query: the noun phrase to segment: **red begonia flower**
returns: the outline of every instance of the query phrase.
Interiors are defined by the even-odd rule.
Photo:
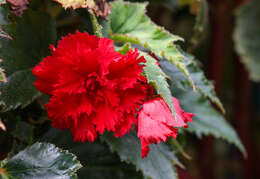
[[[177,115],[177,119],[176,121],[170,109],[161,97],[157,97],[153,99],[144,103],[138,117],[138,130],[137,134],[141,141],[142,154],[142,158],[146,157],[149,152],[149,144],[154,143],[158,143],[162,141],[166,142],[170,136],[176,138],[178,129],[175,127],[187,127],[187,122],[191,122],[193,114],[184,112],[181,108],[179,102],[176,98],[172,97],[172,101]]]
[[[52,55],[45,58],[33,69],[33,74],[39,78],[34,84],[41,92],[49,94],[51,97],[49,103],[44,106],[47,108],[48,115],[54,127],[61,129],[69,128],[74,136],[74,140],[79,141],[94,141],[97,136],[98,131],[101,135],[105,130],[114,132],[115,137],[122,136],[130,130],[132,125],[137,123],[136,118],[137,109],[139,109],[141,104],[146,100],[150,90],[145,77],[142,76],[143,67],[140,63],[145,61],[144,57],[139,57],[137,50],[133,51],[128,51],[126,55],[122,55],[115,51],[113,45],[113,41],[106,38],[99,38],[96,36],[85,33],[76,32],[76,34],[71,34],[59,41],[57,48],[50,46]]]

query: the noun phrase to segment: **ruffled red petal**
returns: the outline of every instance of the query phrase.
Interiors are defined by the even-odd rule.
[[[154,143],[158,143],[162,141],[165,142],[167,141],[169,137],[177,138],[177,131],[176,127],[182,127],[187,126],[186,122],[191,122],[193,114],[184,112],[180,107],[179,102],[176,98],[172,97],[172,101],[177,115],[177,119],[174,118],[171,111],[167,105],[162,98],[158,97],[144,103],[138,117],[138,134],[137,134],[141,141],[142,149],[142,158],[146,157],[149,151],[149,144]]]
[[[83,142],[87,140],[91,142],[93,142],[97,137],[97,133],[95,127],[91,122],[91,120],[87,118],[87,117],[83,115],[79,120],[77,124],[78,125],[73,128],[70,128],[73,135],[74,135],[74,139],[75,141],[79,141]]]

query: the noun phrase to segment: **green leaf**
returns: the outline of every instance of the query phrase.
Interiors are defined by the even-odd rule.
[[[32,179],[46,179],[44,178],[58,179],[62,178],[64,179],[77,178],[76,171],[81,168],[81,164],[77,161],[76,156],[72,154],[67,151],[62,150],[56,147],[52,144],[44,143],[38,143],[38,142],[20,152],[16,155],[8,160],[3,167],[7,174],[7,175],[15,178]]]
[[[198,91],[204,96],[209,98],[212,102],[216,104],[224,114],[225,110],[222,104],[219,99],[216,95],[213,84],[206,78],[203,72],[197,65],[195,61],[194,57],[186,53],[182,52],[183,56],[183,60],[185,63],[192,79],[194,82],[197,91]],[[163,61],[160,61],[160,65],[163,70],[170,78],[175,85],[182,89],[190,89],[190,87],[187,80],[181,71],[178,69],[173,65],[164,59]]]
[[[40,94],[33,85],[33,83],[36,79],[31,72],[31,68],[37,64],[44,57],[49,53],[49,44],[55,43],[56,37],[56,28],[54,20],[47,14],[42,12],[36,12],[28,10],[24,13],[22,18],[17,18],[15,23],[11,23],[3,25],[0,27],[14,39],[12,40],[5,38],[0,38],[0,57],[3,61],[0,65],[1,68],[5,69],[5,73],[8,78],[8,82],[3,84],[2,82],[0,85],[0,90],[2,93],[0,100],[0,105],[3,105],[3,111],[14,109],[18,107],[24,107],[29,104]]]
[[[167,145],[162,143],[158,144],[154,144],[150,145],[150,151],[147,157],[143,159],[141,157],[141,145],[139,140],[133,131],[121,138],[116,138],[111,135],[106,135],[102,136],[102,140],[104,140],[110,147],[111,151],[118,153],[122,161],[134,164],[138,170],[142,171],[145,178],[159,179],[173,179],[178,178],[177,173],[175,169],[174,164],[180,164],[174,153],[170,151]]]
[[[193,122],[189,124],[189,128],[187,129],[188,131],[196,134],[200,139],[202,135],[212,135],[217,138],[221,138],[232,144],[233,144],[242,152],[244,156],[246,156],[246,152],[244,147],[239,138],[236,132],[233,128],[224,118],[220,113],[213,108],[205,97],[198,93],[196,93],[190,90],[186,91],[174,89],[175,94],[176,96],[179,100],[182,108],[187,112],[194,113]]]
[[[143,177],[141,173],[136,171],[135,166],[124,163],[126,162],[121,162],[119,158],[116,154],[112,154],[109,149],[108,146],[98,140],[92,143],[87,143],[89,142],[84,143],[74,142],[72,137],[69,131],[61,131],[53,128],[47,132],[41,140],[42,141],[56,143],[54,144],[58,146],[70,151],[72,153],[76,154],[78,158],[84,167],[80,169],[77,173],[78,173],[79,178],[85,179],[109,179],[113,178],[120,179],[142,179]]]
[[[136,44],[147,48],[153,52],[158,56],[165,58],[178,67],[185,75],[188,79],[192,87],[194,87],[193,82],[185,65],[182,60],[182,55],[173,43],[174,41],[183,40],[179,37],[171,34],[162,28],[156,25],[145,15],[147,3],[125,3],[121,0],[118,0],[111,3],[111,13],[109,18],[110,28],[110,38],[116,41],[121,42],[128,42]]]
[[[250,78],[255,81],[260,81],[260,40],[259,42],[260,34],[260,23],[259,21],[260,17],[260,13],[259,9],[260,5],[260,1],[258,0],[254,0],[247,3],[239,8],[236,14],[236,23],[234,35],[235,45],[236,49],[241,56],[242,57],[242,61],[245,65],[249,72]]]
[[[38,91],[37,90],[33,84],[33,83],[36,79],[36,78],[31,72],[31,70],[23,70],[14,73],[10,76],[8,77],[7,82],[8,83],[0,83],[0,91],[2,92],[0,100],[0,104],[2,107],[1,112],[8,111],[8,110],[15,109],[18,107],[24,107],[31,103],[32,101],[40,95],[40,92]]]
[[[168,105],[176,119],[177,119],[176,115],[177,115],[173,105],[172,102],[172,97],[170,89],[166,79],[167,76],[165,74],[157,64],[155,59],[145,53],[141,52],[140,51],[140,55],[144,56],[146,60],[145,67],[143,68],[144,70],[145,75],[149,83],[153,85],[157,92],[164,100]]]

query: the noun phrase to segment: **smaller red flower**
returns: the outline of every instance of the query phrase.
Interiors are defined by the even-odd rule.
[[[172,97],[172,101],[177,115],[177,121],[173,116],[171,111],[167,105],[161,97],[157,97],[153,99],[144,103],[138,117],[138,130],[137,134],[141,141],[142,154],[142,158],[146,157],[149,152],[149,144],[154,143],[158,143],[162,141],[166,142],[170,136],[176,138],[178,129],[175,127],[188,127],[186,123],[188,122],[192,122],[192,118],[193,114],[184,112],[181,108],[179,102],[176,98]]]

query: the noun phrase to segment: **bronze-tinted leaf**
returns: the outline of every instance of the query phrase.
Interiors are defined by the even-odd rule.
[[[81,8],[86,8],[92,10],[98,16],[104,17],[105,19],[110,12],[110,7],[106,0],[55,0],[55,1],[60,3],[65,9],[70,8],[74,9]]]

